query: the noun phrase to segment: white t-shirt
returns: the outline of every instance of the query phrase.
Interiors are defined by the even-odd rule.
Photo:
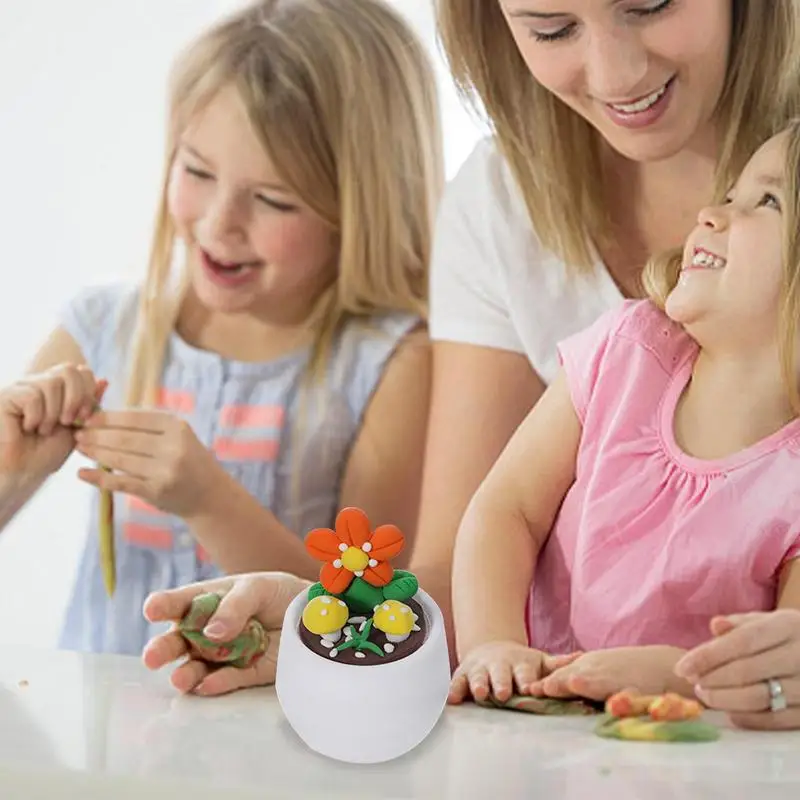
[[[602,263],[588,276],[569,274],[563,261],[540,243],[515,180],[491,138],[481,140],[446,189],[438,213],[431,268],[430,331],[433,339],[487,346],[526,354],[538,375],[548,384],[558,371],[557,343],[593,323],[601,314],[622,302],[622,295]]]

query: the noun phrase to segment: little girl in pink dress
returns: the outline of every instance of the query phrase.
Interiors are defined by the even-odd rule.
[[[681,656],[708,639],[710,622],[717,616],[800,605],[800,432],[796,339],[800,317],[800,258],[798,218],[799,127],[794,126],[771,139],[755,154],[722,204],[703,210],[681,253],[652,263],[648,275],[650,300],[627,301],[560,346],[562,370],[515,435],[471,503],[457,538],[453,577],[454,615],[461,664],[453,680],[451,700],[521,692],[601,698],[632,685],[646,692],[678,691],[693,696],[696,688],[675,673]],[[800,662],[790,672],[800,679]]]

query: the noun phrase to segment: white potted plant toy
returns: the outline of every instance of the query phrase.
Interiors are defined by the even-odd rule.
[[[377,763],[397,758],[421,743],[433,729],[445,708],[450,682],[450,665],[442,613],[431,597],[421,589],[413,573],[392,568],[390,561],[402,551],[405,537],[395,525],[382,525],[372,530],[369,519],[360,508],[344,508],[337,516],[335,529],[314,529],[304,539],[308,552],[323,563],[318,581],[295,598],[285,614],[277,663],[276,690],[282,710],[292,728],[311,749],[330,758],[352,763]]]

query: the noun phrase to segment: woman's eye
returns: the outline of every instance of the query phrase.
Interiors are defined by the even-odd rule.
[[[646,17],[660,13],[665,10],[673,4],[674,0],[662,0],[655,4],[647,6],[634,8],[629,10],[631,14],[641,17]]]
[[[543,31],[531,30],[531,36],[539,42],[553,42],[567,38],[573,31],[575,27],[575,23],[571,23],[554,31]]]

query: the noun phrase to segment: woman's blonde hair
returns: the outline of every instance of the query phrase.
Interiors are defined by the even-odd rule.
[[[800,415],[800,389],[798,381],[798,354],[797,339],[800,328],[800,118],[795,118],[777,132],[788,134],[784,172],[783,267],[782,305],[778,322],[778,339],[782,371],[788,394],[796,413]],[[663,310],[668,297],[678,282],[683,258],[683,249],[673,249],[651,259],[646,266],[643,275],[643,284],[646,294],[653,303]],[[726,192],[720,191],[715,199],[717,203],[723,201]]]
[[[168,210],[168,182],[179,139],[192,118],[227,86],[238,89],[254,128],[286,186],[335,231],[339,245],[337,281],[315,308],[318,323],[309,372],[323,365],[337,331],[347,318],[397,310],[427,316],[427,272],[435,213],[443,181],[440,122],[435,73],[423,45],[401,17],[380,0],[260,0],[227,17],[192,42],[173,66],[170,83],[166,159],[148,270],[141,297],[126,397],[128,405],[154,404],[168,341],[186,292],[185,275],[175,290],[171,282],[177,234]]]
[[[559,254],[574,271],[589,273],[594,264],[592,245],[603,246],[609,237],[600,154],[601,138],[597,130],[534,79],[519,52],[497,0],[436,0],[441,38],[455,81],[463,97],[486,119],[522,193],[536,231],[544,246]],[[727,76],[718,107],[719,130],[723,131],[717,171],[717,186],[727,186],[760,142],[768,136],[776,119],[782,124],[800,111],[800,2],[796,0],[731,0],[733,20],[731,44]]]

